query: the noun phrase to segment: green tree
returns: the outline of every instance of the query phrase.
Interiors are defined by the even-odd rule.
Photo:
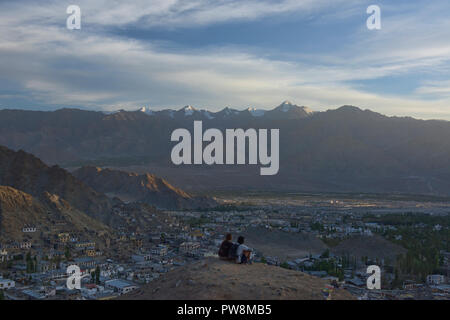
[[[30,252],[28,252],[26,256],[26,272],[29,273],[34,273],[36,269],[35,263],[34,262],[31,256]]]
[[[330,250],[328,248],[322,253],[321,258],[329,258],[330,254]]]
[[[97,266],[95,272],[95,282],[97,285],[100,284],[100,270],[99,266]]]
[[[65,257],[68,261],[71,257],[71,254],[70,249],[67,245],[65,248],[65,252],[64,255],[65,253]]]

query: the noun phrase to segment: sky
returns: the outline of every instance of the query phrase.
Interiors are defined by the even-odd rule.
[[[132,110],[145,106],[151,109],[178,108],[188,105],[217,112],[225,107],[271,109],[285,100],[319,111],[336,108],[343,105],[352,105],[393,116],[410,116],[422,119],[450,119],[450,2],[446,0],[423,1],[385,0],[146,0],[125,1],[109,0],[12,0],[2,0],[0,4],[0,109],[54,110],[61,108],[75,108],[110,111],[121,109]],[[68,5],[78,5],[81,10],[81,30],[69,30],[66,26]],[[369,5],[378,5],[381,10],[381,30],[369,30],[365,23],[370,16],[366,11]]]

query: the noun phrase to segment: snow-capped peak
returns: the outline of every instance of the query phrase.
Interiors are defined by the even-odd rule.
[[[263,116],[265,114],[265,110],[262,110],[254,108],[249,107],[247,110],[252,116],[259,117]]]
[[[303,110],[306,114],[312,114],[313,112],[312,110],[307,107],[298,106],[287,100],[286,99],[278,108],[283,112],[287,112],[294,109],[298,108]]]
[[[153,113],[152,109],[151,111],[149,107],[143,107],[139,109],[139,111],[145,113],[149,115],[152,115]]]
[[[185,106],[182,110],[184,110],[185,114],[185,116],[189,116],[193,114],[196,110],[193,106],[189,105]]]
[[[290,101],[287,100],[285,101],[280,105],[281,111],[286,112],[287,112],[293,108],[296,107],[298,107],[290,102]]]

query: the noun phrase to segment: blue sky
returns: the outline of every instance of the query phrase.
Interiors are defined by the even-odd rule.
[[[228,106],[240,109],[251,107],[270,109],[286,100],[320,111],[345,105],[354,105],[390,115],[409,116],[426,119],[450,119],[450,3],[445,0],[426,1],[344,0],[325,1],[321,0],[139,0],[135,1],[77,0],[70,1],[43,0],[39,1],[17,0],[0,2],[0,108],[51,110],[63,107],[77,107],[93,110],[135,109],[145,106],[157,109],[190,105],[215,111]],[[66,30],[66,7],[72,4],[78,5],[82,12],[82,30]],[[367,7],[373,3],[381,7],[382,30],[367,30]]]

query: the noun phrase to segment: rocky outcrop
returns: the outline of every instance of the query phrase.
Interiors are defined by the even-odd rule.
[[[76,178],[67,171],[57,166],[49,167],[38,158],[21,150],[16,152],[4,147],[0,147],[0,185],[10,186],[27,193],[43,201],[48,201],[48,194],[56,195],[78,210],[82,211],[92,217],[100,220],[104,222],[108,222],[113,201],[103,194],[94,190]]]
[[[110,229],[98,221],[88,216],[84,213],[74,208],[67,202],[56,195],[45,192],[42,199],[38,199],[29,194],[11,187],[5,186],[0,186],[0,238],[10,241],[17,241],[23,238],[22,228],[25,226],[31,226],[36,227],[38,235],[40,234],[52,231],[56,224],[63,224],[66,229],[75,232],[81,232],[87,237],[90,235],[96,235],[100,233],[109,233]]]
[[[205,197],[195,197],[175,187],[165,180],[149,173],[143,174],[107,169],[103,169],[96,167],[83,167],[73,172],[73,175],[85,183],[92,188],[107,195],[117,197],[126,202],[131,201],[138,201],[150,204],[160,208],[171,209],[191,209],[208,207],[212,207],[217,205],[216,201],[211,198]]]
[[[259,263],[255,263],[251,265],[241,265],[215,258],[209,258],[203,261],[178,268],[169,272],[158,279],[130,294],[122,296],[118,299],[129,300],[323,300],[328,298],[328,291],[325,295],[327,284],[325,280],[300,272],[267,265]],[[351,300],[355,299],[350,293],[343,289],[331,289],[331,300]]]

